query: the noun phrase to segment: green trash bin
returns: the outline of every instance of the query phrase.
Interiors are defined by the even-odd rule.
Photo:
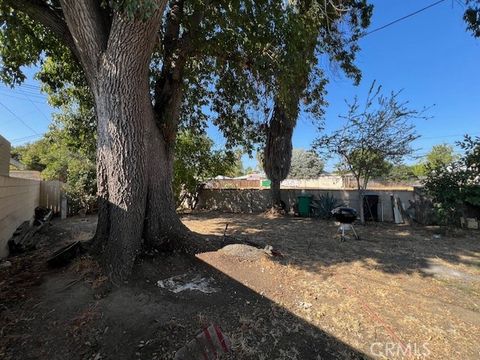
[[[308,217],[310,214],[310,204],[311,206],[312,195],[301,195],[299,196],[298,197],[298,212],[301,217]]]

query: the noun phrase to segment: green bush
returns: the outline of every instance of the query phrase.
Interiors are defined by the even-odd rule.
[[[444,224],[458,224],[460,216],[464,215],[466,204],[475,207],[480,207],[480,138],[473,139],[469,136],[465,136],[464,140],[457,144],[466,152],[459,159],[448,164],[438,164],[435,166],[427,166],[427,176],[424,182],[426,192],[431,198],[434,206],[435,212],[440,222]]]

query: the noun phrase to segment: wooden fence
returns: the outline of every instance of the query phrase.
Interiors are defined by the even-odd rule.
[[[42,181],[40,184],[40,206],[42,206],[53,210],[54,214],[60,213],[61,209],[63,183],[57,180],[53,180],[51,181]]]

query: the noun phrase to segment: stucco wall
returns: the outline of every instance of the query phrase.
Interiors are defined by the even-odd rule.
[[[200,192],[198,207],[199,209],[216,210],[231,212],[243,212],[247,213],[264,211],[269,208],[270,200],[270,195],[269,190],[253,189],[245,189],[241,190],[233,189],[205,189]],[[366,191],[366,195],[370,194],[379,195],[379,201],[378,212],[379,218],[385,221],[393,221],[391,195],[399,197],[405,206],[409,207],[409,200],[414,200],[414,192],[401,190],[397,191],[385,190],[378,190],[374,191]],[[306,190],[306,194],[310,194],[317,198],[324,193],[330,193],[348,206],[359,209],[359,202],[357,192],[352,190],[312,190]],[[282,198],[286,203],[288,208],[291,208],[297,200],[298,195],[302,194],[302,190],[285,189],[281,189]]]
[[[281,188],[284,189],[292,188],[307,189],[317,189],[321,188],[326,189],[341,189],[343,186],[343,179],[341,176],[329,175],[323,175],[316,179],[287,179],[281,182]]]
[[[0,135],[0,175],[7,176],[9,175],[10,152],[10,143],[4,138]]]
[[[17,178],[4,176],[0,176],[0,257],[8,256],[8,249],[7,244],[8,240],[19,225],[23,222],[32,219],[34,215],[34,208],[39,205],[40,189],[40,181]]]

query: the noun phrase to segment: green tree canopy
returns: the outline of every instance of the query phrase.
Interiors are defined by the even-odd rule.
[[[298,69],[310,68],[298,60],[298,52],[290,49],[303,41],[302,33],[316,26],[320,19],[325,25],[321,53],[342,64],[351,63],[357,46],[358,33],[353,32],[352,41],[345,41],[344,24],[351,23],[355,29],[366,19],[360,15],[367,2],[363,0],[317,2],[166,0],[93,1],[89,0],[0,0],[1,76],[5,83],[17,84],[24,80],[23,67],[33,65],[43,66],[39,78],[56,93],[60,102],[68,100],[69,91],[90,97],[97,120],[97,180],[100,204],[98,224],[94,247],[101,253],[109,273],[114,279],[123,280],[129,273],[143,241],[150,246],[160,248],[170,242],[182,249],[200,249],[198,239],[182,223],[175,212],[174,199],[171,187],[176,137],[183,126],[198,131],[204,130],[210,120],[226,137],[226,145],[230,150],[240,146],[250,152],[264,134],[259,130],[271,105],[279,95],[278,78],[293,78]],[[316,89],[323,89],[323,79],[313,77],[308,81],[312,102],[306,97],[306,104],[323,100]],[[315,16],[298,21],[301,6],[312,3],[325,17],[321,19]],[[328,21],[331,17],[344,18],[346,23]]]
[[[78,133],[77,115],[62,114],[58,116],[48,132],[39,140],[33,143],[13,148],[12,155],[25,165],[27,169],[41,171],[42,178],[46,180],[59,180],[66,183],[65,191],[69,202],[69,207],[75,212],[81,209],[92,210],[96,209],[96,179],[95,150],[89,137],[84,143]],[[69,124],[70,119],[74,121],[73,133],[70,131]]]
[[[438,162],[427,167],[427,175],[424,183],[426,192],[431,196],[435,206],[436,211],[440,221],[447,223],[457,223],[459,217],[467,204],[480,207],[480,137],[474,138],[469,136],[465,136],[464,140],[458,143],[459,147],[463,150],[463,154],[455,160],[449,163]]]
[[[177,204],[187,201],[189,207],[194,208],[198,199],[198,192],[202,183],[219,175],[234,176],[238,173],[238,155],[234,152],[219,150],[214,150],[214,145],[212,140],[204,134],[199,134],[188,130],[184,130],[178,134],[176,146],[176,154],[174,165],[174,177],[173,186]]]
[[[317,178],[323,173],[324,167],[323,161],[321,159],[318,154],[311,150],[299,149],[293,149],[292,154],[291,165],[289,174],[288,178],[300,179],[304,179]]]
[[[452,146],[447,144],[440,144],[438,145],[434,145],[431,150],[426,157],[426,165],[433,167],[437,167],[449,164],[453,162],[457,157],[454,150]]]

